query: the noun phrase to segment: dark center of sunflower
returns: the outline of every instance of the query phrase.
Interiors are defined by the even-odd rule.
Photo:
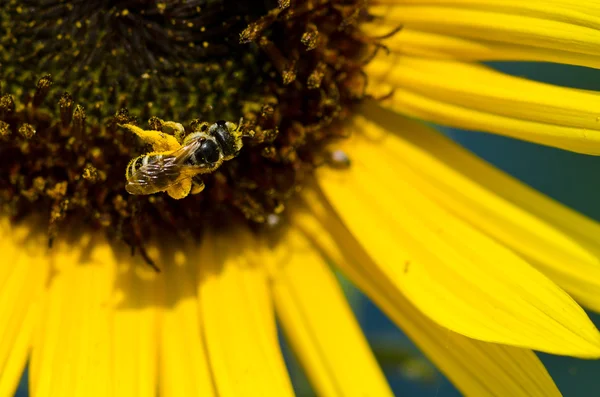
[[[105,229],[109,236],[137,246],[154,232],[169,230],[197,237],[206,223],[218,218],[220,224],[242,217],[252,224],[260,224],[284,211],[285,204],[317,166],[328,161],[326,145],[344,135],[339,123],[364,95],[365,80],[362,67],[377,45],[360,31],[358,24],[369,18],[364,0],[269,1],[199,0],[128,1],[102,0],[7,0],[0,11],[0,203],[3,212],[15,219],[40,212],[49,218],[49,239],[53,238],[61,226],[84,219],[88,225]],[[125,190],[125,170],[129,160],[151,150],[121,124],[136,124],[146,130],[162,128],[162,120],[182,123],[189,133],[198,120],[213,123],[220,119],[236,122],[243,116],[243,130],[256,132],[252,138],[244,138],[244,146],[239,155],[203,177],[205,191],[176,201],[163,193],[146,196],[129,195]]]

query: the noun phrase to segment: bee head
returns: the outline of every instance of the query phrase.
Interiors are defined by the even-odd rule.
[[[234,158],[242,147],[242,134],[235,123],[223,120],[219,120],[209,127],[208,134],[214,137],[223,149],[224,160]]]

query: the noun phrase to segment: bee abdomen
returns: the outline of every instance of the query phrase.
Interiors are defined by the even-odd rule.
[[[128,165],[126,171],[126,179],[131,180],[136,171],[140,169],[142,166],[159,161],[164,157],[162,154],[146,154],[137,157],[131,160]]]
[[[142,164],[143,158],[147,155],[142,155],[132,159],[128,164],[126,170],[126,180],[130,180],[135,172]]]

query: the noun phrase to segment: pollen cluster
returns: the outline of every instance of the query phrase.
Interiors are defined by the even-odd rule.
[[[36,212],[47,217],[49,242],[69,223],[84,220],[87,225],[104,230],[112,238],[138,248],[156,231],[170,230],[184,236],[199,237],[205,225],[217,216],[221,224],[240,219],[258,225],[284,212],[287,202],[316,167],[330,161],[326,146],[345,135],[340,123],[364,96],[367,79],[361,69],[380,45],[360,31],[359,23],[370,18],[364,1],[337,0],[240,2],[224,0],[110,1],[9,0],[0,13],[0,207],[16,221]],[[190,132],[199,121],[214,122],[220,119],[236,122],[243,116],[245,129],[254,131],[238,156],[203,178],[206,186],[203,192],[178,201],[163,194],[136,197],[125,192],[125,167],[132,158],[150,150],[120,125],[128,123],[147,129],[160,127],[161,120],[179,122]]]

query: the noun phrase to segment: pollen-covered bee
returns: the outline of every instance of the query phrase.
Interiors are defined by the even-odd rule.
[[[254,135],[252,131],[245,134],[241,131],[242,119],[238,125],[232,122],[220,120],[212,124],[201,122],[196,124],[193,132],[185,136],[183,125],[173,122],[162,122],[162,131],[148,131],[131,124],[122,125],[146,142],[152,145],[154,151],[137,157],[131,160],[126,169],[126,189],[130,194],[139,195],[146,195],[165,191],[172,197],[176,199],[184,198],[190,193],[195,194],[203,191],[204,185],[198,175],[214,172],[223,162],[235,158],[243,146],[242,137]],[[170,130],[174,135],[166,134],[164,130]]]

